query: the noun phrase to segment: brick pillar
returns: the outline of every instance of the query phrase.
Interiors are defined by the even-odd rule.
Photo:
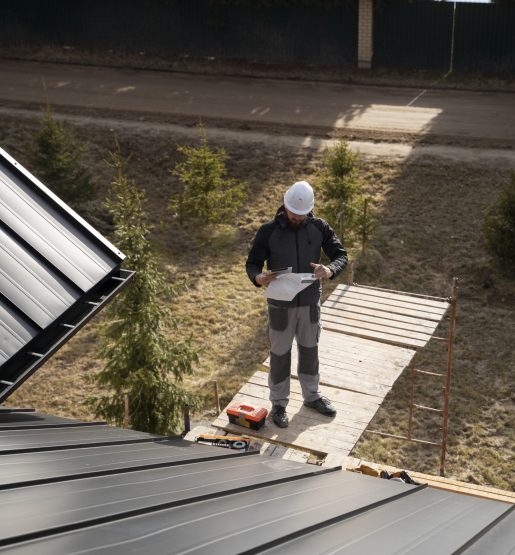
[[[373,0],[359,0],[358,42],[358,68],[365,69],[370,69],[372,64],[373,48]]]

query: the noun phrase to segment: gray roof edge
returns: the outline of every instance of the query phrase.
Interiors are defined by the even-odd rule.
[[[125,259],[125,255],[99,233],[86,221],[77,213],[67,205],[23,166],[7,153],[4,149],[0,147],[0,157],[12,167],[26,178],[34,187],[38,188],[42,196],[47,198],[64,213],[71,218],[89,234],[96,242],[101,244],[107,251],[115,255],[121,262]]]

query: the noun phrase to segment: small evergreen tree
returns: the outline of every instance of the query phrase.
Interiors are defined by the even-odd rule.
[[[81,158],[85,152],[85,147],[74,140],[71,132],[65,125],[54,118],[51,108],[47,105],[45,109],[41,126],[35,137],[34,167],[38,178],[56,194],[66,202],[76,206],[80,203],[92,199],[95,193],[92,181],[91,175],[81,162]]]
[[[483,219],[482,227],[488,251],[494,257],[501,269],[511,276],[515,277],[515,172],[510,175],[510,180],[497,199],[494,203],[487,211]]]
[[[341,141],[334,147],[328,148],[323,155],[321,167],[317,173],[315,180],[316,187],[322,202],[319,212],[334,228],[339,230],[347,239],[351,236],[360,233],[362,224],[363,199],[361,182],[358,177],[358,167],[357,154],[351,152],[346,141]]]
[[[104,417],[122,426],[124,415],[124,399],[126,394],[129,400],[131,427],[141,431],[165,434],[179,429],[183,407],[187,404],[194,409],[199,407],[199,397],[191,394],[181,387],[183,376],[192,373],[192,365],[198,360],[190,341],[173,341],[168,334],[177,327],[177,322],[168,306],[159,301],[164,297],[171,300],[176,293],[166,282],[149,242],[150,227],[146,222],[143,206],[145,201],[144,194],[125,175],[119,148],[112,155],[112,163],[115,173],[111,194],[107,204],[114,221],[117,246],[127,255],[127,266],[137,272],[125,293],[114,301],[108,312],[108,321],[103,332],[103,345],[101,353],[106,362],[105,368],[94,378],[99,385],[110,387],[113,391],[102,396],[90,399],[90,404],[98,417]]]
[[[170,207],[172,212],[178,215],[180,222],[190,222],[200,226],[212,224],[231,223],[246,197],[246,184],[227,177],[226,161],[228,156],[223,148],[210,149],[203,126],[199,124],[200,142],[200,147],[179,146],[178,151],[184,155],[184,160],[176,164],[171,173],[178,177],[184,186],[181,192],[170,199]]]

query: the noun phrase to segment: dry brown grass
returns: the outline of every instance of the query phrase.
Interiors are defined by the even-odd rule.
[[[357,282],[442,297],[449,293],[452,276],[460,277],[455,365],[451,404],[447,474],[455,478],[509,489],[515,486],[513,386],[515,311],[515,285],[492,269],[481,242],[480,221],[484,210],[506,179],[506,171],[442,164],[429,160],[415,164],[368,163],[360,171],[378,207],[378,226],[365,257],[357,256]],[[280,151],[234,144],[227,145],[232,175],[249,182],[249,200],[235,228],[219,228],[202,237],[194,230],[174,230],[165,206],[168,195],[178,185],[168,172],[176,157],[174,142],[162,135],[125,134],[119,137],[123,153],[132,153],[128,171],[148,194],[148,211],[156,224],[154,239],[171,281],[178,283],[185,279],[189,286],[178,295],[174,309],[183,321],[176,335],[183,337],[191,334],[200,351],[200,362],[187,386],[209,392],[213,378],[219,381],[223,402],[228,401],[267,356],[266,307],[261,292],[250,284],[243,269],[248,244],[259,224],[273,215],[285,186],[299,178],[311,179],[319,159],[315,153]],[[12,396],[9,404],[28,405],[56,414],[92,419],[82,401],[95,390],[86,378],[102,366],[97,357],[99,321],[88,326]],[[439,468],[437,450],[365,434],[354,450],[356,455],[367,459],[433,473]],[[370,427],[393,433],[405,433],[407,420],[406,405],[408,380],[405,374],[397,382]],[[104,190],[110,175],[102,160],[112,144],[113,133],[90,127],[77,129],[78,136],[90,142],[89,162]],[[35,122],[4,118],[0,134],[1,145],[27,165],[27,149]],[[439,372],[446,360],[441,344],[431,345],[418,356],[418,367]],[[417,380],[417,398],[424,404],[436,406],[441,402],[441,389],[426,379]],[[426,415],[417,415],[416,427],[418,435],[431,439],[437,437],[439,423]]]

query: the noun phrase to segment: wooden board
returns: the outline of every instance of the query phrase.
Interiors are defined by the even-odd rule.
[[[261,442],[254,438],[250,445],[250,449],[258,449],[262,455],[305,463],[310,462],[310,454],[304,451],[300,451],[280,445],[265,442]],[[227,435],[227,431],[220,429],[216,429],[212,426],[198,425],[189,431],[184,437],[185,440],[195,442],[197,437],[204,434],[209,435],[215,434],[223,436]],[[329,465],[329,461],[324,461],[324,467],[330,467],[341,466],[341,462]],[[243,428],[238,434],[238,436],[248,436]]]
[[[326,319],[322,315],[321,320],[322,325],[324,328],[359,337],[372,339],[395,345],[403,345],[418,348],[425,346],[427,340],[404,337],[381,332],[357,328],[343,324],[335,323]]]
[[[385,301],[376,297],[361,294],[354,292],[335,289],[323,305],[332,308],[337,308],[333,304],[338,304],[342,307],[354,311],[362,307],[365,309],[375,311],[377,316],[381,316],[392,319],[396,315],[405,316],[438,323],[446,313],[446,309],[428,308],[422,308],[418,305],[402,302],[397,303],[393,300]]]
[[[435,307],[442,309],[447,309],[449,305],[449,299],[441,297],[431,297],[424,295],[420,295],[413,293],[402,292],[362,285],[345,285],[341,284],[336,287],[336,290],[341,291],[346,290],[355,291],[375,297],[399,300],[414,304],[419,304],[423,306]]]
[[[388,365],[392,364],[405,366],[411,359],[414,355],[414,350],[410,348],[389,345],[366,339],[353,336],[349,336],[329,330],[323,329],[321,335],[319,345],[319,351],[328,348],[339,350],[344,357],[351,356],[361,361],[366,359],[370,364],[377,363],[381,365]]]
[[[323,306],[322,311],[322,319],[329,322],[338,323],[356,328],[357,330],[372,331],[376,331],[400,338],[406,338],[419,339],[426,342],[430,339],[432,334],[418,330],[411,330],[397,326],[381,323],[374,322],[372,319],[358,319],[350,317],[343,317],[333,311],[327,310]]]
[[[508,503],[515,504],[515,492],[495,488],[477,484],[472,484],[439,476],[422,473],[412,470],[406,470],[412,478],[421,483],[425,483],[434,488],[469,495],[501,501]],[[386,470],[391,473],[404,469],[400,468],[376,463],[350,457],[345,457],[341,459],[334,457],[327,463],[334,466],[341,464],[345,470],[354,471],[362,464],[378,470]]]
[[[337,310],[340,314],[361,315],[379,318],[388,322],[401,324],[403,323],[421,326],[434,331],[439,322],[434,320],[387,311],[370,308],[355,302],[353,303],[346,302],[344,297],[337,297],[332,294],[322,305],[328,309]]]
[[[425,297],[407,294],[402,292],[389,291],[378,289],[373,289],[356,285],[338,285],[334,290],[339,294],[348,294],[360,298],[372,300],[387,305],[410,308],[415,308],[423,312],[443,315],[449,306],[449,302],[445,299],[436,300]]]
[[[332,303],[334,307],[329,306],[329,303],[325,303],[322,308],[322,312],[327,316],[331,316],[351,322],[355,322],[354,325],[358,325],[362,322],[373,324],[387,328],[398,330],[420,333],[427,335],[431,335],[434,331],[436,326],[435,322],[409,317],[396,318],[389,315],[385,318],[384,314],[376,311],[356,308],[352,310],[344,306],[340,306],[340,303]]]

